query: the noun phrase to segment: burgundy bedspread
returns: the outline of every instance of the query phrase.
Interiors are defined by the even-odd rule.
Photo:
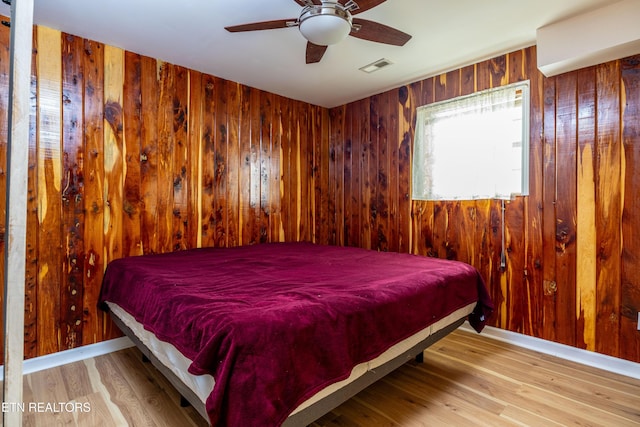
[[[301,243],[274,243],[227,249],[205,248],[167,254],[124,258],[110,263],[105,274],[100,300],[117,303],[162,340],[172,343],[193,362],[189,369],[192,374],[211,374],[217,383],[205,404],[213,426],[278,426],[302,402],[329,384],[348,377],[353,366],[376,357],[389,347],[469,303],[479,302],[469,321],[479,332],[493,307],[481,277],[474,268],[464,263],[410,255]]]

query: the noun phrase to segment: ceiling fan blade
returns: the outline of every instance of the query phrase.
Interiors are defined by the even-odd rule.
[[[387,0],[355,0],[358,5],[358,9],[352,11],[351,14],[353,15],[361,13],[377,6],[385,2]],[[343,0],[339,2],[345,4],[347,0]]]
[[[370,41],[398,46],[402,46],[412,38],[412,36],[394,28],[372,21],[370,21],[358,18],[353,18],[353,23],[356,27],[351,31],[350,36]],[[356,29],[358,25],[360,29]]]
[[[304,0],[294,0],[296,3],[303,7],[307,5],[306,1]],[[313,0],[312,2],[317,5],[321,5],[322,1],[320,0]],[[385,1],[387,0],[382,0]]]
[[[306,63],[308,64],[320,62],[328,46],[323,46],[314,44],[308,41],[306,51]]]
[[[284,28],[295,26],[297,19],[293,18],[294,19],[285,19],[251,23],[225,27],[226,30],[230,32],[238,32],[249,31],[264,30]]]

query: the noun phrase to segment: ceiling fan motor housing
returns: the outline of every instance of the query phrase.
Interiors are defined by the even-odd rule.
[[[349,35],[358,39],[396,46],[402,46],[410,39],[411,35],[380,23],[359,18],[355,18],[351,16],[371,9],[385,2],[387,0],[359,0],[360,5],[353,0],[293,0],[303,8],[297,19],[282,19],[250,23],[225,27],[228,32],[240,32],[298,27],[299,31],[307,41],[305,58],[307,64],[318,63],[323,57],[329,45],[338,43]]]
[[[352,31],[352,17],[350,11],[352,7],[348,3],[346,7],[337,2],[324,2],[320,5],[308,5],[304,7],[298,21],[299,29],[305,38],[313,44],[324,46],[335,44],[343,40]]]

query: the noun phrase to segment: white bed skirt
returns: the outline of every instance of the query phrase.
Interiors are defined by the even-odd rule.
[[[215,384],[213,377],[209,375],[192,375],[187,370],[192,361],[187,358],[172,344],[159,340],[154,334],[147,330],[128,313],[116,304],[107,302],[112,314],[119,318],[151,352],[159,361],[177,377],[204,403],[211,392]],[[292,415],[304,409],[325,397],[337,391],[370,371],[374,370],[386,362],[395,358],[427,338],[434,333],[454,323],[458,320],[470,314],[474,309],[476,301],[462,308],[393,346],[377,357],[367,362],[356,365],[353,369],[350,376],[344,380],[331,384],[304,402],[293,411]]]

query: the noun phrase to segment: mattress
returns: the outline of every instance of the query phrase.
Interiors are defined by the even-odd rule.
[[[161,365],[174,366],[179,355],[186,357],[187,369],[177,369],[177,382],[194,384],[186,390],[189,400],[206,398],[206,412],[213,425],[243,425],[249,420],[266,425],[280,425],[296,410],[333,384],[349,379],[354,371],[371,369],[370,363],[390,348],[420,334],[431,334],[435,324],[463,310],[473,328],[480,331],[493,307],[485,286],[477,270],[465,263],[396,253],[384,253],[356,248],[326,246],[301,243],[275,243],[233,248],[207,248],[114,260],[107,266],[100,295],[100,306],[117,305],[161,341],[171,343],[176,349],[165,352]],[[216,386],[206,383],[206,377],[216,377]],[[150,341],[141,345],[151,348],[156,344]],[[194,381],[186,376],[187,372],[198,379]],[[411,349],[417,354],[424,347]]]
[[[151,332],[147,330],[128,313],[115,303],[107,303],[112,314],[122,321],[147,349],[186,386],[198,397],[203,406],[215,385],[215,381],[211,375],[193,375],[188,372],[188,368],[193,362],[185,356],[173,345],[159,339]],[[333,393],[337,392],[348,384],[363,376],[367,372],[375,369],[398,356],[433,334],[458,320],[471,314],[476,304],[472,303],[452,313],[393,346],[383,353],[369,361],[355,366],[348,378],[328,386],[311,397],[296,408],[290,415],[295,414]]]

